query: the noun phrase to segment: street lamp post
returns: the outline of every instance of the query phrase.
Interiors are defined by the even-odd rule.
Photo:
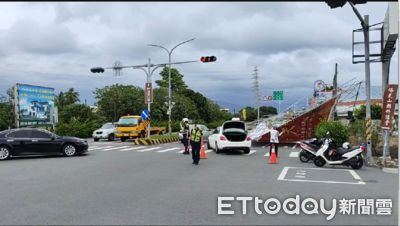
[[[170,136],[171,134],[171,123],[172,107],[171,103],[172,99],[171,88],[171,56],[173,51],[179,46],[186,43],[194,40],[196,38],[192,38],[192,39],[187,40],[176,45],[170,50],[169,50],[163,46],[159,45],[152,44],[148,44],[148,46],[151,46],[160,48],[165,50],[168,54],[168,62],[169,67],[168,76],[168,118],[169,116],[168,123],[168,132]]]

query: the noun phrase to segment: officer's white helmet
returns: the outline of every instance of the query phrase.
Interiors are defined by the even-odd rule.
[[[348,142],[344,142],[342,145],[343,148],[348,149],[350,148],[350,143]]]

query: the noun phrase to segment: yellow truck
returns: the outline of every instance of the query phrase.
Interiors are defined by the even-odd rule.
[[[145,138],[147,134],[147,125],[148,125],[147,121],[143,120],[141,116],[135,115],[132,116],[128,115],[129,116],[124,116],[120,117],[120,118],[116,125],[116,131],[117,131],[115,135],[116,138],[120,138],[122,142],[126,141],[128,139]],[[162,127],[151,127],[150,132],[150,134],[163,134],[166,132],[166,128]]]

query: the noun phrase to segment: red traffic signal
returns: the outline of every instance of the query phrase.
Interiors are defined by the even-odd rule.
[[[218,59],[214,56],[204,56],[206,57],[202,56],[200,59],[200,61],[204,63],[210,62],[214,62]]]

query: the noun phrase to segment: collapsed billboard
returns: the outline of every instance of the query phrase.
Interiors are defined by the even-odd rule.
[[[37,125],[49,125],[53,124],[52,118],[54,110],[54,88],[45,87],[37,86],[22,84],[16,84],[14,93],[16,100],[17,123],[19,123],[18,127]]]

